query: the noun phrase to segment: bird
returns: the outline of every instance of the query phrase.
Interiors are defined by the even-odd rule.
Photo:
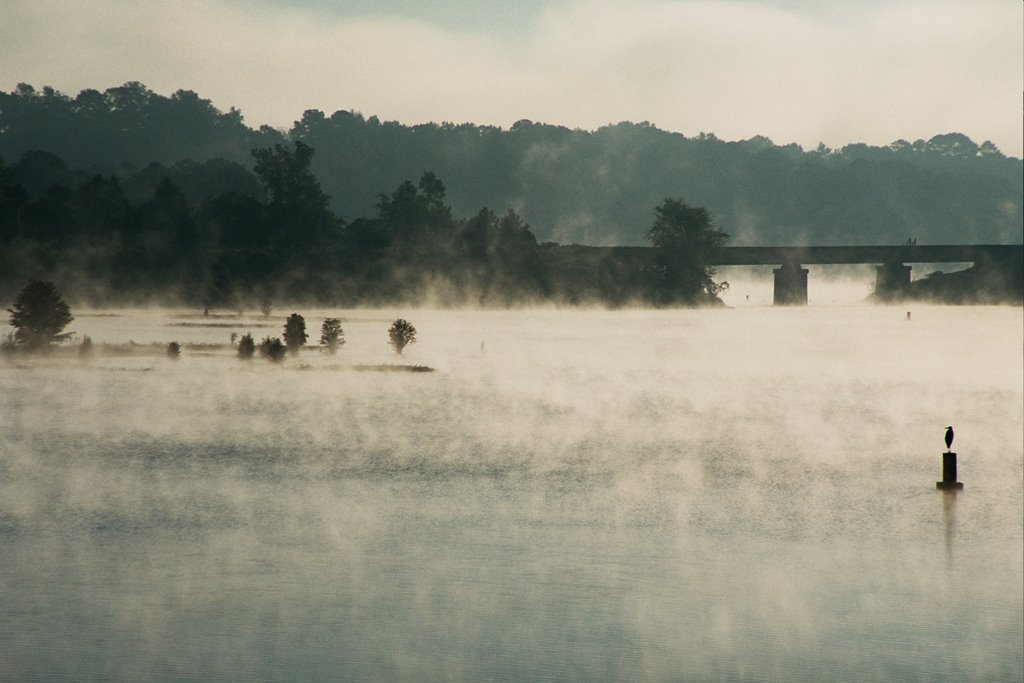
[[[945,434],[945,443],[947,447],[947,453],[951,448],[954,437],[954,431],[952,426],[947,426]]]

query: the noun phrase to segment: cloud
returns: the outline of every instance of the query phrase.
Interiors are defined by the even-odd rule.
[[[592,3],[563,6],[545,16],[533,52],[558,68],[557,80],[572,90],[560,105],[575,119],[599,110],[609,119],[649,119],[664,127],[691,133],[709,129],[730,140],[764,133],[779,142],[796,141],[813,146],[820,139],[832,144],[863,140],[881,145],[901,137],[925,137],[954,129],[982,139],[988,136],[1017,154],[1021,147],[1020,84],[1022,80],[1021,7],[985,3],[905,3],[813,17],[753,3],[701,2],[648,2],[626,8],[611,2],[596,6]]]
[[[996,142],[1006,153],[1022,154],[1021,85],[1024,80],[1021,4],[980,0],[865,4],[840,1],[829,10],[819,3],[812,14],[757,2],[646,0],[626,3],[603,0],[552,2],[523,33],[457,29],[399,16],[343,16],[269,5],[246,6],[226,0],[184,0],[174,3],[125,3],[114,0],[8,0],[0,11],[0,86],[10,89],[20,80],[72,92],[85,87],[103,88],[138,79],[160,92],[192,88],[224,109],[237,105],[252,124],[290,125],[306,108],[353,109],[409,123],[449,120],[508,125],[521,118],[588,128],[622,120],[647,120],[688,135],[709,130],[728,140],[766,134],[778,143],[841,145],[859,141],[879,144],[955,131]]]

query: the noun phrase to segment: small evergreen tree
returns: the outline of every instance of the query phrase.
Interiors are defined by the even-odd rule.
[[[307,341],[306,327],[304,319],[299,313],[293,313],[287,318],[283,332],[283,338],[289,352],[295,354]]]
[[[180,344],[175,341],[171,341],[168,345],[166,351],[167,356],[172,360],[176,360],[180,357],[181,349]]]
[[[403,319],[396,319],[388,330],[389,339],[389,343],[395,350],[397,354],[401,355],[405,347],[409,344],[416,342],[416,329],[412,324]]]
[[[252,335],[247,333],[240,338],[237,349],[238,358],[242,360],[250,360],[253,356],[255,352],[255,343]]]
[[[344,333],[342,329],[338,318],[326,318],[322,326],[321,331],[320,344],[323,345],[330,354],[335,354],[339,347],[345,344]]]
[[[53,343],[67,340],[71,333],[61,332],[73,319],[68,306],[61,297],[52,283],[31,279],[18,295],[12,308],[7,310],[11,313],[10,324],[15,328],[13,339],[16,345],[32,351],[43,349]]]

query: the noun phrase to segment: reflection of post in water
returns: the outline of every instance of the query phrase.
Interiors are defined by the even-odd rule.
[[[952,562],[953,540],[955,532],[957,489],[943,490],[943,507],[945,527],[945,544],[947,563]]]
[[[943,481],[936,482],[936,487],[943,491],[943,504],[945,523],[945,539],[947,562],[952,561],[952,544],[955,527],[955,509],[957,492],[964,488],[963,483],[958,481],[957,468],[957,453],[950,451],[954,438],[954,431],[952,426],[947,426],[944,435],[944,439],[947,451],[941,455],[943,459],[942,468]]]

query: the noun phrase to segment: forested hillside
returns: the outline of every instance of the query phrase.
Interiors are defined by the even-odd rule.
[[[183,90],[164,97],[135,82],[104,91],[86,90],[72,97],[50,89],[21,85],[10,93],[0,92],[0,153],[16,181],[37,199],[55,183],[73,189],[98,174],[118,177],[129,199],[146,202],[163,177],[170,177],[191,205],[230,192],[242,197],[259,195],[250,150],[298,140],[316,151],[311,166],[335,212],[347,222],[373,215],[380,195],[428,171],[443,179],[453,213],[472,216],[482,206],[515,210],[540,241],[601,245],[640,245],[652,220],[654,206],[669,196],[706,208],[735,245],[900,243],[913,236],[920,243],[1018,243],[1024,240],[1024,165],[985,142],[978,144],[957,133],[877,147],[855,144],[836,150],[778,146],[764,137],[730,143],[709,134],[687,137],[643,123],[620,123],[589,132],[522,120],[508,129],[487,126],[440,124],[405,125],[351,112],[305,111],[288,132],[247,125],[240,111],[223,112],[195,93]]]

